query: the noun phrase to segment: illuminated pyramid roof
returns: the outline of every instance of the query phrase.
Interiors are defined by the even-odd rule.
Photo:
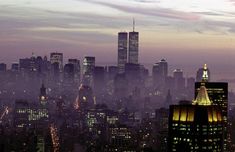
[[[196,105],[211,105],[212,103],[210,100],[205,86],[201,86],[197,96],[196,98],[197,99],[193,101],[193,104]]]

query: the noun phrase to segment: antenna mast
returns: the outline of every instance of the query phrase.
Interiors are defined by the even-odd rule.
[[[135,30],[135,18],[133,18],[133,33]]]

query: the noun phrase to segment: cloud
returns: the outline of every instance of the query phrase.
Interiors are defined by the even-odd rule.
[[[168,18],[172,19],[185,20],[191,20],[189,21],[195,20],[199,20],[201,16],[193,13],[181,11],[179,11],[171,9],[156,7],[153,10],[153,8],[135,7],[124,5],[122,5],[110,3],[100,1],[96,1],[90,0],[89,2],[93,3],[98,4],[122,11],[126,13],[131,13],[151,16],[158,17]]]
[[[131,30],[132,22],[132,18],[136,16],[137,28],[140,34],[141,51],[148,55],[152,51],[151,57],[155,58],[162,49],[163,54],[167,52],[174,55],[174,51],[179,52],[185,47],[190,50],[191,45],[195,44],[195,40],[200,39],[202,43],[210,34],[214,37],[235,33],[235,24],[232,23],[233,12],[227,12],[205,9],[200,10],[182,9],[172,7],[164,8],[159,5],[157,0],[120,0],[116,1],[104,0],[75,0],[84,3],[88,3],[85,5],[93,8],[75,3],[69,3],[72,1],[60,0],[67,4],[58,6],[50,0],[46,0],[37,7],[37,0],[30,2],[33,4],[26,4],[5,5],[0,8],[0,51],[4,53],[3,59],[9,56],[8,52],[13,51],[12,55],[26,53],[36,49],[38,53],[43,52],[48,52],[52,50],[64,51],[65,54],[82,56],[86,53],[101,57],[105,54],[109,54],[115,62],[116,61],[117,37],[117,32],[125,30],[126,31]],[[196,45],[195,50],[203,48]],[[84,8],[87,8],[87,11],[80,11]],[[188,43],[183,43],[186,39]],[[178,42],[183,42],[179,46]],[[163,47],[159,48],[158,44]],[[46,4],[46,1],[51,2]],[[41,4],[45,5],[44,8]]]
[[[161,1],[158,0],[131,0],[135,2],[146,3],[157,3]]]

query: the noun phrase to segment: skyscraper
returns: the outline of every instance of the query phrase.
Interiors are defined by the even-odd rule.
[[[183,76],[183,71],[180,69],[175,69],[173,72],[174,84],[175,84],[174,88],[178,91],[176,92],[180,92],[184,91],[185,85],[185,78]]]
[[[65,63],[64,70],[64,82],[68,84],[74,84],[75,72],[75,65],[71,63],[67,63],[66,65]]]
[[[5,72],[7,68],[7,65],[4,63],[0,63],[0,70],[1,72]]]
[[[199,92],[201,86],[205,86],[207,90],[208,94],[210,100],[213,101],[212,104],[215,105],[219,106],[222,110],[222,119],[225,127],[224,128],[224,149],[226,149],[227,145],[227,127],[228,105],[228,83],[224,82],[196,82],[195,85],[195,96],[197,96]]]
[[[19,71],[19,63],[12,63],[11,67],[11,71]]]
[[[103,93],[104,93],[105,89],[105,72],[106,72],[104,67],[100,66],[96,66],[94,70],[94,91],[95,95],[99,95]]]
[[[223,127],[222,112],[220,106],[213,105],[209,98],[205,87],[201,86],[198,94],[195,100],[192,105],[188,104],[176,105],[170,105],[169,126],[169,131],[168,138],[169,136],[168,149],[169,152],[205,152],[223,152]]]
[[[155,85],[164,85],[165,80],[168,75],[168,64],[165,59],[163,59],[153,65],[152,69],[153,83]]]
[[[129,32],[129,47],[128,62],[131,63],[138,64],[138,60],[139,48],[139,33],[137,32],[135,32],[135,23],[133,20],[133,32]]]
[[[169,113],[169,109],[163,108],[159,108],[161,109],[156,109],[155,112],[155,127],[156,137],[158,140],[156,142],[156,147],[158,151],[165,152],[167,151],[167,147],[168,133],[168,121]]]
[[[119,73],[123,73],[124,71],[125,64],[127,63],[127,47],[128,37],[128,33],[126,32],[119,32],[118,35],[118,67]]]
[[[199,69],[198,70],[196,76],[196,81],[199,82],[204,81],[205,82],[209,82],[210,80],[210,70],[208,69],[206,64],[204,64],[204,67]]]
[[[51,64],[58,63],[59,67],[59,70],[62,71],[63,71],[63,53],[52,52],[50,55],[50,60]]]
[[[31,69],[30,65],[31,61],[31,59],[27,58],[23,58],[25,59],[19,59],[19,65],[20,71],[30,71]]]
[[[74,70],[75,74],[74,77],[75,83],[79,84],[80,82],[81,71],[80,64],[80,60],[76,59],[68,59],[68,63],[75,65],[74,66]]]
[[[90,86],[93,86],[94,68],[95,70],[95,57],[87,56],[86,56],[83,61],[83,83]]]

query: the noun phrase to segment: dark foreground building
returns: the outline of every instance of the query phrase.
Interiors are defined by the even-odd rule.
[[[223,152],[223,131],[224,125],[222,115],[222,111],[220,107],[221,106],[213,105],[209,98],[205,87],[203,85],[199,91],[196,99],[192,105],[170,105],[169,126],[169,134],[168,151],[171,152]]]
[[[220,107],[222,111],[222,118],[224,125],[224,138],[223,136],[224,144],[224,151],[226,151],[227,147],[227,136],[228,132],[227,130],[227,126],[228,112],[227,114],[228,108],[228,83],[224,82],[196,82],[195,85],[195,96],[197,96],[201,86],[205,86],[206,88],[208,93],[209,99],[213,102],[212,105],[216,105]]]

